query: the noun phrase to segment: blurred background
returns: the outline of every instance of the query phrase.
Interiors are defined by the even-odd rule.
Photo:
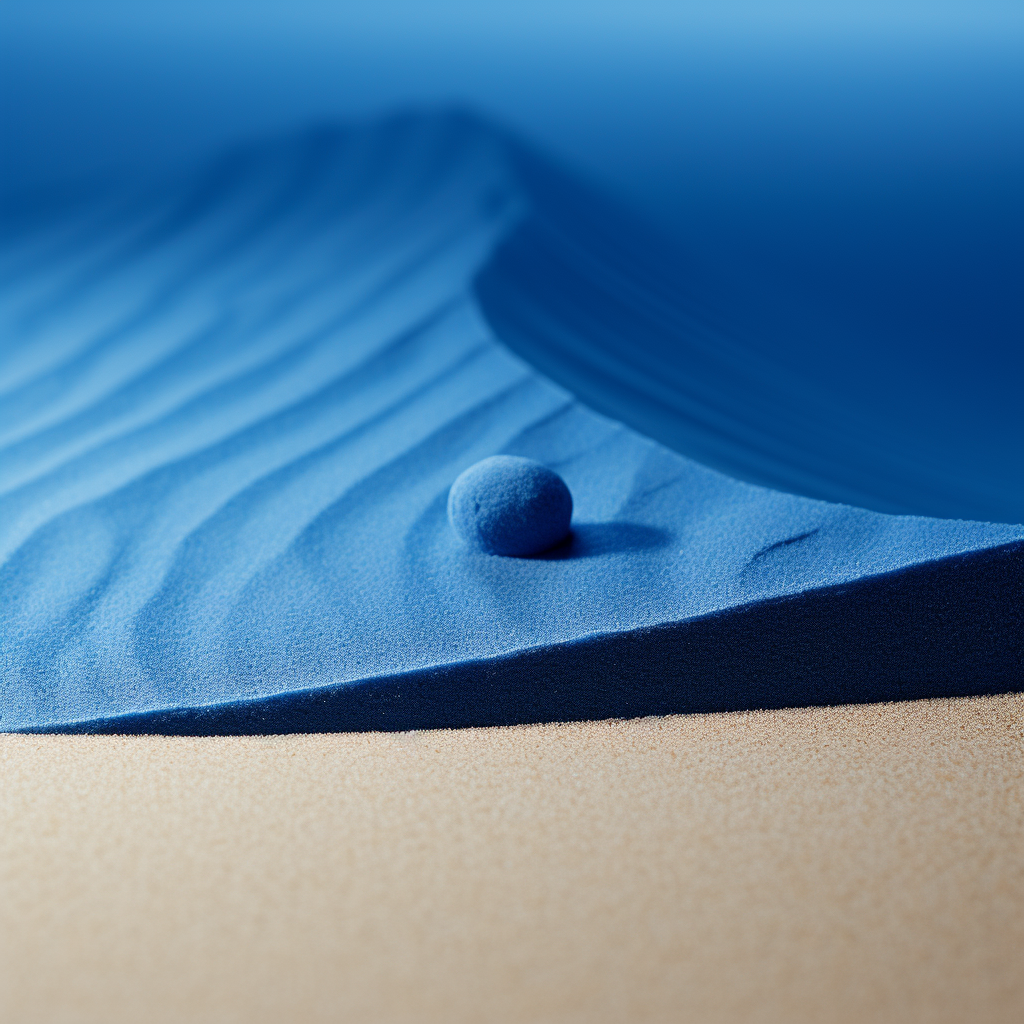
[[[1020,521],[1024,518],[1024,404],[1019,397],[1024,355],[1024,6],[1019,3],[682,3],[458,2],[281,3],[6,0],[0,8],[0,189],[8,213],[93,178],[168,176],[231,143],[318,122],[368,119],[399,108],[456,104],[510,129],[626,206],[703,268],[727,303],[732,285],[746,338],[828,389],[852,395],[892,428],[893,443],[948,459],[956,486],[940,501],[876,501],[885,510]]]

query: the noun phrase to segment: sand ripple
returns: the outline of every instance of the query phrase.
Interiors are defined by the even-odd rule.
[[[476,281],[505,296],[495,249],[543,214],[498,135],[463,117],[400,117],[363,128],[322,131],[236,152],[189,182],[80,203],[25,220],[0,246],[0,665],[0,729],[242,732],[477,724],[982,692],[1020,687],[1022,527],[882,515],[736,482],[588,410],[505,348],[481,313]],[[498,452],[529,456],[558,469],[575,495],[575,539],[552,556],[526,560],[478,556],[460,547],[444,520],[447,488],[467,465]],[[727,443],[764,444],[709,388],[695,399],[715,408]],[[558,359],[578,359],[579,337],[543,334]],[[637,365],[647,367],[657,353],[637,350]]]

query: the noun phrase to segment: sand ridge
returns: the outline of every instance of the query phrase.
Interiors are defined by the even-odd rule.
[[[189,175],[65,208],[51,192],[0,246],[0,649],[0,729],[204,734],[458,727],[970,695],[1016,689],[1024,660],[1024,525],[887,515],[738,482],[590,410],[508,349],[485,317],[477,276],[510,232],[576,206],[571,183],[539,205],[506,133],[483,119],[441,109],[288,134],[227,152]],[[448,490],[466,468],[497,454],[530,458],[558,472],[573,494],[572,532],[565,548],[538,558],[499,558],[466,548],[447,521]],[[669,318],[671,345],[647,351],[626,324],[611,317],[646,361],[690,367],[708,346],[683,308]],[[765,380],[754,365],[731,415],[716,414],[719,432],[754,450],[774,442],[744,415]],[[599,256],[597,239],[576,222],[566,245]],[[565,286],[560,299],[590,320],[590,296]],[[586,225],[612,227],[610,208],[587,205]],[[698,404],[736,385],[732,384],[698,388]],[[641,277],[648,261],[630,245]]]

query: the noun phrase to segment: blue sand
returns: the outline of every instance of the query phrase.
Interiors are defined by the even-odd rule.
[[[736,481],[591,411],[505,348],[481,313],[475,285],[483,270],[506,302],[500,245],[543,216],[501,136],[464,117],[395,118],[364,129],[319,132],[238,151],[185,184],[71,203],[22,218],[0,243],[0,727],[4,730],[211,733],[453,726],[967,694],[1020,689],[1024,676],[1024,526],[880,514]],[[559,473],[574,497],[570,542],[532,559],[491,557],[462,543],[447,522],[448,489],[465,469],[496,453],[534,459]],[[722,436],[801,462],[784,438],[754,434],[719,408]],[[580,339],[545,328],[545,344],[573,349]]]
[[[1001,385],[993,382],[980,400],[956,384],[979,374],[962,348],[953,359],[937,345],[908,356],[919,364],[908,385],[880,403],[881,389],[856,386],[865,373],[886,377],[885,349],[900,351],[900,337],[835,344],[833,337],[850,330],[839,315],[823,316],[803,294],[762,297],[757,273],[734,266],[726,279],[701,263],[701,255],[670,244],[525,146],[512,143],[509,156],[529,198],[529,212],[501,243],[476,280],[481,309],[500,339],[532,365],[597,410],[692,458],[748,482],[884,512],[1024,523],[1024,417]],[[1006,323],[992,329],[1004,338],[1002,359],[979,348],[976,359],[1017,372],[1020,324]],[[948,377],[941,392],[916,383]],[[983,330],[980,310],[977,324],[963,328],[966,337]]]
[[[565,540],[569,533],[572,510],[572,497],[563,480],[553,471],[533,460],[517,456],[501,455],[482,460],[461,473],[450,489],[447,508],[449,520],[456,533],[471,547],[489,554],[525,557],[540,554]]]

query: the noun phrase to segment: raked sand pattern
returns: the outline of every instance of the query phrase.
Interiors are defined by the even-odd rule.
[[[476,283],[496,295],[494,249],[539,213],[501,135],[461,115],[424,115],[298,136],[234,153],[187,182],[42,207],[12,223],[0,251],[0,729],[7,731],[275,732],[477,725],[1003,692],[1022,688],[1024,527],[885,515],[737,482],[589,410],[505,348],[483,313]],[[467,466],[496,453],[526,456],[556,469],[573,491],[572,541],[538,559],[503,558],[472,552],[458,542],[445,517],[448,488]]]

